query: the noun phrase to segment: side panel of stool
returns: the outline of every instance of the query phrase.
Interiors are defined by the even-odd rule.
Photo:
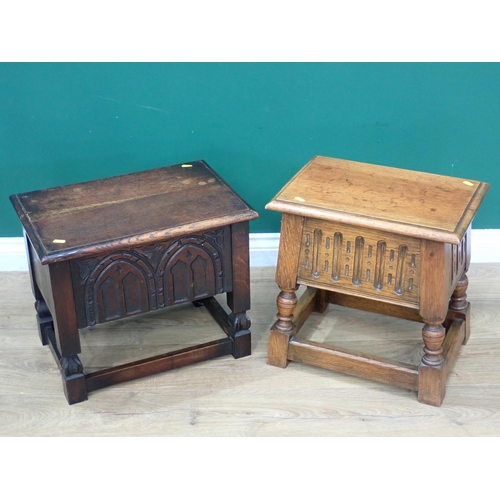
[[[468,279],[467,274],[469,268],[471,256],[471,226],[469,226],[460,245],[456,250],[457,256],[452,255],[452,262],[454,256],[457,262],[455,276],[452,282],[453,292],[449,306],[448,320],[459,318],[465,320],[465,330],[463,344],[466,344],[470,336],[471,308],[470,304],[467,300]]]
[[[464,274],[468,271],[471,255],[471,226],[469,226],[459,245],[454,245],[450,244],[446,245],[447,253],[447,264],[449,268],[449,287],[448,289],[451,294]]]

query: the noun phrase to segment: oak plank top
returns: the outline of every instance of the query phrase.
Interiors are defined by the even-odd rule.
[[[10,198],[19,217],[42,262],[47,263],[90,255],[117,248],[123,248],[160,241],[170,238],[257,218],[258,214],[249,207],[203,160],[186,163],[92,181],[12,195]]]
[[[320,156],[316,156],[298,172],[266,206],[269,210],[358,225],[426,239],[458,244],[473,218],[489,187],[487,183],[472,180],[401,169]]]

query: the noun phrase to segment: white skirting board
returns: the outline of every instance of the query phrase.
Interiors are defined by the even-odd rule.
[[[500,262],[500,229],[473,229],[471,237],[472,244],[471,263]],[[279,233],[250,233],[250,263],[252,267],[276,266],[279,242]],[[0,271],[28,271],[28,266],[26,256],[24,241],[22,237],[4,237],[0,239]]]

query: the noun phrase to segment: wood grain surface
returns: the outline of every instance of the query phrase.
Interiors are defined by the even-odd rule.
[[[0,273],[0,436],[458,436],[498,436],[500,431],[500,353],[499,264],[472,264],[468,273],[470,285],[467,294],[472,306],[472,330],[468,344],[462,348],[448,379],[446,397],[441,408],[418,403],[415,392],[298,363],[291,362],[286,370],[265,364],[269,329],[275,320],[278,289],[274,281],[276,268],[251,268],[252,309],[248,313],[252,321],[252,355],[241,359],[228,356],[93,392],[85,403],[68,406],[62,390],[61,378],[48,348],[41,345],[38,336],[28,273]],[[204,308],[183,305],[81,331],[81,359],[88,372],[160,353],[219,338],[221,330]],[[402,363],[418,363],[422,353],[421,324],[330,305],[323,315],[313,312],[301,330],[301,337],[396,360]]]
[[[267,205],[266,209],[302,216],[350,224],[356,226],[380,229],[398,234],[459,244],[489,188],[487,183],[474,180],[458,178],[321,156],[315,156],[297,173]]]
[[[11,195],[11,201],[43,264],[61,260],[73,259],[81,255],[99,254],[106,249],[134,247],[141,243],[148,244],[191,233],[257,218],[257,214],[202,160],[75,184]]]

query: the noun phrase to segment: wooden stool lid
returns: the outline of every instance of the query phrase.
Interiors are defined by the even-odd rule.
[[[316,156],[293,177],[265,208],[270,210],[368,227],[421,238],[456,244],[460,242],[490,186],[486,183],[472,180],[357,162],[320,156]]]
[[[124,248],[161,241],[170,238],[257,218],[259,214],[250,208],[203,160],[191,162],[93,181],[13,195],[10,198],[25,229],[43,264],[100,253],[117,248]]]

